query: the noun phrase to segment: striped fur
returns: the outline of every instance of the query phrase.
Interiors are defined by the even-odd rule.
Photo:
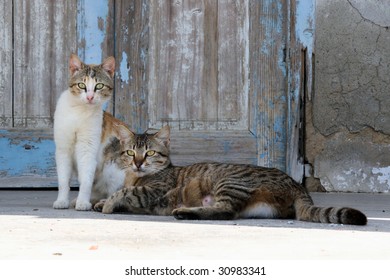
[[[293,218],[304,221],[327,223],[336,223],[362,225],[367,223],[366,215],[357,210],[345,207],[340,209],[332,207],[326,208],[314,206],[310,196],[304,187],[296,182],[289,176],[277,169],[242,164],[214,163],[201,163],[180,167],[172,165],[169,158],[169,127],[165,126],[156,134],[147,134],[137,135],[122,127],[121,131],[121,156],[122,166],[127,172],[126,187],[113,194],[105,203],[96,204],[95,209],[107,213],[122,211],[141,214],[164,215],[173,215],[178,219],[194,219],[223,220],[241,218]]]

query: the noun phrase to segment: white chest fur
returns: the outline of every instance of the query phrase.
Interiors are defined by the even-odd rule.
[[[66,144],[65,142],[70,140],[77,141],[79,137],[81,140],[85,134],[84,138],[95,139],[98,137],[100,142],[103,117],[103,113],[101,107],[97,105],[86,104],[80,101],[68,91],[63,92],[58,102],[54,118],[54,135],[56,144],[61,143]]]

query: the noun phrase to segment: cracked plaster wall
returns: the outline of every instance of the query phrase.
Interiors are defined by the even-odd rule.
[[[307,160],[314,166],[314,177],[318,178],[327,191],[390,192],[390,4],[389,0],[316,0],[315,89],[313,98],[307,107],[307,135],[306,148]]]

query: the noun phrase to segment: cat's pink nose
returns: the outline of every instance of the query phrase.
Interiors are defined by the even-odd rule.
[[[92,95],[88,96],[87,94],[87,99],[88,101],[92,101],[94,98],[94,96]]]

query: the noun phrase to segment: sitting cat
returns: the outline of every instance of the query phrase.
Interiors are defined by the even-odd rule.
[[[241,218],[294,218],[304,221],[327,223],[338,223],[360,225],[364,225],[368,222],[366,216],[359,211],[351,208],[318,207],[313,205],[313,201],[304,187],[296,182],[286,174],[276,169],[247,165],[220,163],[200,163],[181,167],[172,165],[169,156],[169,126],[165,127],[155,134],[146,134],[136,135],[121,125],[121,164],[128,172],[126,187],[113,194],[110,198],[95,205],[95,209],[104,213],[111,213],[124,210],[132,213],[162,215],[172,215],[178,219],[206,219],[210,220],[219,219],[223,220]]]
[[[54,137],[56,148],[56,160],[59,188],[58,197],[52,206],[56,209],[69,208],[69,182],[73,173],[77,173],[80,189],[75,205],[76,210],[90,210],[91,206],[103,198],[107,197],[124,185],[125,174],[124,170],[119,169],[115,162],[109,158],[109,147],[119,142],[118,126],[124,124],[102,110],[102,105],[110,99],[113,93],[115,65],[115,60],[112,56],[106,59],[99,65],[86,65],[76,55],[72,54],[70,58],[70,72],[69,89],[63,92],[59,98],[54,116]]]

